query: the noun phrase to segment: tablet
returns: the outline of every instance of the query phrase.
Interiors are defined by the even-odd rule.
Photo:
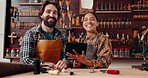
[[[82,54],[82,52],[83,50],[86,55],[87,44],[86,43],[74,42],[68,42],[67,44],[66,42],[66,47],[65,51],[70,53],[75,54],[72,50],[74,49],[78,54]]]

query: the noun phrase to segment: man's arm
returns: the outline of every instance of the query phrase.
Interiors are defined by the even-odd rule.
[[[22,44],[20,50],[20,63],[23,64],[33,64],[33,59],[35,56],[35,49],[36,51],[35,47],[37,47],[33,44],[36,44],[34,42],[36,41],[34,41],[32,33],[29,31],[27,31],[24,36],[23,39]]]

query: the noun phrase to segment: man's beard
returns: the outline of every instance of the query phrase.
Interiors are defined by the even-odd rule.
[[[48,18],[43,18],[44,24],[48,27],[50,28],[54,28],[56,24],[57,21],[55,17],[50,17]],[[47,21],[51,19],[52,19],[52,21]]]

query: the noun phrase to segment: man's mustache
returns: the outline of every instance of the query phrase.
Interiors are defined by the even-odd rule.
[[[56,20],[56,18],[54,17],[49,17],[46,19],[51,19]]]

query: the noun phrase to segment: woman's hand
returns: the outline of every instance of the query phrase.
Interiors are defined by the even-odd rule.
[[[76,54],[75,55],[68,52],[67,52],[66,56],[70,56],[69,57],[76,60],[77,61],[85,64],[86,60],[86,55],[85,57],[84,51],[82,51],[82,55],[78,54],[75,50],[72,51]]]
[[[74,68],[76,68],[80,67],[82,63],[77,61],[78,60],[74,60],[73,65]]]

